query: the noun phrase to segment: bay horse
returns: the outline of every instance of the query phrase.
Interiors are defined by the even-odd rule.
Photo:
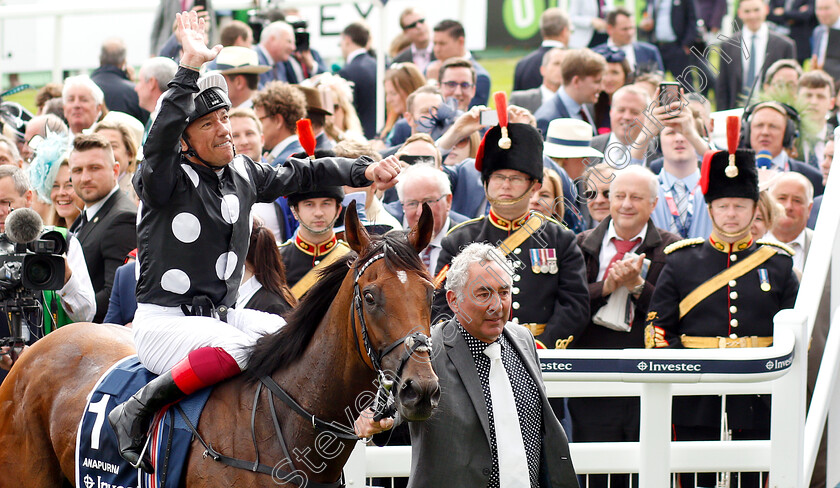
[[[373,366],[380,362],[383,370],[401,372],[393,381],[394,400],[402,418],[420,421],[430,416],[440,396],[439,386],[428,355],[429,348],[411,346],[412,338],[428,342],[433,286],[429,275],[418,255],[430,242],[434,220],[426,204],[417,226],[407,234],[398,230],[373,239],[359,222],[354,205],[346,211],[346,238],[353,252],[324,269],[321,278],[289,316],[285,327],[260,339],[253,348],[245,373],[216,386],[204,408],[197,431],[219,453],[254,463],[256,442],[261,464],[285,463],[284,471],[304,474],[308,484],[336,484],[356,439],[321,439],[314,418],[303,418],[281,401],[269,403],[267,394],[255,399],[259,378],[268,375],[317,420],[343,425],[351,433],[354,418],[372,397],[377,374]],[[75,452],[77,429],[86,405],[86,397],[100,376],[115,362],[134,353],[130,331],[124,327],[81,323],[64,326],[35,343],[16,363],[0,389],[0,486],[17,488],[71,486],[75,476]],[[189,487],[246,487],[284,485],[272,476],[224,465],[203,454],[206,449],[193,438],[182,482]],[[282,447],[275,434],[274,412],[286,444]],[[255,401],[254,438],[251,431],[252,411]],[[283,455],[286,448],[293,453],[291,461]]]

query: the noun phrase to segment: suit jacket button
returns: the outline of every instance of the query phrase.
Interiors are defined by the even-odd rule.
[[[489,468],[483,468],[482,470],[482,474],[486,476],[489,476],[491,473],[491,469]]]

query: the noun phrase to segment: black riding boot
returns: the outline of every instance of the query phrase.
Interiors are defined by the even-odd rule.
[[[175,383],[171,372],[167,371],[147,384],[125,402],[115,407],[110,413],[108,417],[109,422],[115,432],[117,438],[121,456],[133,465],[148,473],[154,473],[148,451],[141,460],[141,453],[145,444],[152,419],[160,409],[183,398],[184,394]]]

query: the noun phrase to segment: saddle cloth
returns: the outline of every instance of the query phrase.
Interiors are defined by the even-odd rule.
[[[108,415],[115,406],[122,403],[156,376],[143,367],[135,354],[120,361],[103,374],[88,397],[87,405],[79,424],[76,449],[76,487],[81,488],[172,488],[179,487],[192,435],[180,414],[172,408],[161,411],[155,419],[149,447],[155,471],[154,476],[135,469],[119,455],[116,437],[107,420]],[[206,388],[178,403],[193,425],[197,426],[201,412],[213,388]]]

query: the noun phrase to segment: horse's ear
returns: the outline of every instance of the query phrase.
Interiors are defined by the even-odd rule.
[[[412,228],[408,235],[408,240],[418,253],[421,253],[429,244],[432,238],[432,234],[434,229],[434,218],[431,209],[427,203],[423,203],[422,212],[417,224]]]
[[[361,254],[363,250],[369,246],[370,242],[370,236],[359,220],[356,207],[356,201],[348,205],[345,214],[344,222],[345,224],[345,238],[350,246],[357,254]]]

